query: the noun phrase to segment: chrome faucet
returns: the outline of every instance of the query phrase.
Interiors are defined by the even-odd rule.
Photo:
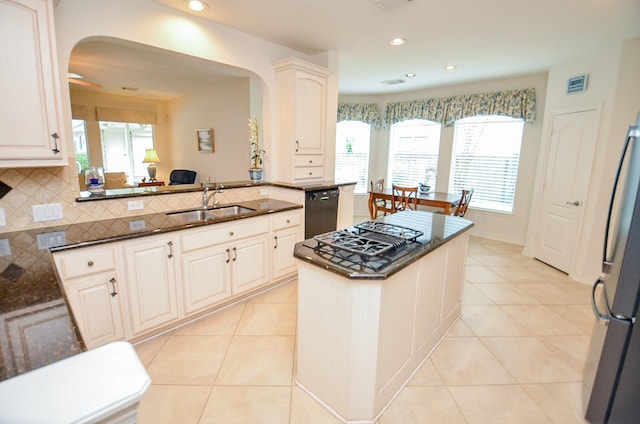
[[[204,187],[203,192],[203,196],[202,198],[203,202],[202,209],[204,210],[208,209],[209,200],[213,197],[213,207],[215,208],[219,203],[219,201],[215,199],[216,192],[217,193],[223,193],[223,187],[224,186],[220,185],[209,193],[209,187]]]

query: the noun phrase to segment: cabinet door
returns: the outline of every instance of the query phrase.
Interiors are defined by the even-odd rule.
[[[0,51],[0,61],[3,67],[3,76],[0,80],[0,89],[3,99],[0,103],[0,166],[42,166],[65,165],[67,161],[66,156],[62,151],[64,144],[62,137],[61,103],[57,67],[52,2],[45,0],[0,0],[0,37],[3,41]]]
[[[281,278],[296,273],[297,269],[296,261],[293,255],[295,244],[300,240],[300,227],[291,228],[277,231],[272,235],[272,249],[273,279]]]
[[[124,245],[129,304],[132,330],[134,334],[177,320],[179,316],[177,305],[176,283],[174,266],[174,243],[171,237],[148,238],[144,241],[130,242]]]
[[[317,76],[300,71],[296,71],[296,92],[295,96],[296,106],[296,154],[316,154],[320,155],[324,154],[324,140],[326,132],[326,78]]]
[[[64,286],[67,297],[85,344],[90,349],[124,338],[123,326],[120,305],[120,282],[114,273],[106,273],[80,279],[78,282]]]
[[[269,246],[268,248],[269,239],[268,235],[263,235],[234,243],[231,248],[232,280],[232,291],[234,295],[269,282]]]
[[[195,252],[187,254],[182,257],[182,282],[184,301],[184,308],[186,315],[212,305],[227,298],[231,295],[230,271],[230,248],[217,246],[208,248]]]

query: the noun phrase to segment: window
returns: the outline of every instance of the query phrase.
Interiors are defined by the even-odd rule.
[[[76,159],[77,172],[80,173],[89,166],[90,159],[88,155],[88,151],[86,129],[86,121],[82,119],[72,119],[72,125],[74,148]]]
[[[125,172],[129,180],[137,180],[147,176],[147,164],[142,163],[145,156],[145,150],[154,148],[153,131],[153,125],[149,124],[145,124],[99,121],[100,127],[102,146],[103,167],[110,172]]]
[[[391,129],[389,153],[389,170],[387,180],[393,184],[405,186],[417,186],[420,182],[435,188],[440,139],[441,125],[435,122],[424,120],[411,120],[398,123],[392,125]]]
[[[368,179],[369,153],[371,126],[365,123],[357,121],[342,121],[337,124],[336,135],[336,148],[335,177],[336,181],[356,181],[355,193],[368,193],[367,183]]]
[[[451,177],[449,187],[449,192],[460,192],[464,189],[473,187],[475,190],[469,207],[509,213],[513,212],[520,153],[524,124],[524,120],[500,116],[477,116],[456,121],[455,127],[451,168]]]

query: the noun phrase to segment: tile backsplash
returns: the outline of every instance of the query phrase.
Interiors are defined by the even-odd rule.
[[[11,188],[0,200],[0,208],[4,209],[7,226],[0,226],[0,233],[75,223],[129,216],[133,216],[196,207],[202,202],[201,192],[181,193],[153,196],[85,202],[74,201],[79,195],[76,172],[69,173],[69,167],[51,167],[49,168],[10,168],[0,169],[0,181]],[[265,197],[260,195],[260,186],[251,188],[229,189],[215,197],[222,203],[245,201]],[[63,219],[34,223],[32,205],[57,204],[61,204]],[[144,209],[132,211],[128,210],[128,201],[135,200],[144,200]]]

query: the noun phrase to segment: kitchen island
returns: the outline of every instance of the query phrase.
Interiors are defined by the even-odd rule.
[[[465,219],[419,211],[405,211],[297,243],[293,254],[297,258],[299,289],[297,347],[297,384],[345,423],[373,423],[421,365],[460,316],[460,312],[468,236],[473,223]]]

